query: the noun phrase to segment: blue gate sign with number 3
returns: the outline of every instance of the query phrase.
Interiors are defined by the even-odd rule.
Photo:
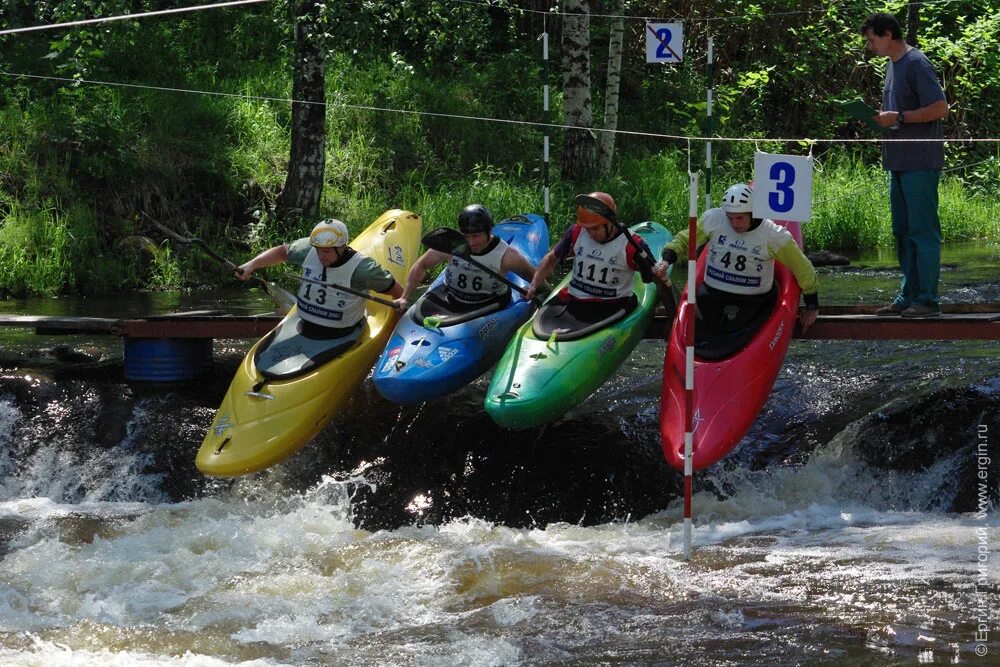
[[[786,162],[776,162],[770,168],[769,177],[774,183],[774,191],[769,193],[768,202],[771,209],[777,212],[788,212],[794,207],[794,190],[790,187],[794,184],[796,173],[794,167]]]

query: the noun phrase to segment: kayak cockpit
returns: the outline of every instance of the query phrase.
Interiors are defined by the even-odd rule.
[[[580,339],[620,321],[637,307],[638,302],[634,294],[631,298],[615,301],[610,303],[582,301],[567,302],[558,300],[547,303],[536,313],[532,321],[532,330],[535,337],[545,340],[555,335],[557,340],[569,341]]]
[[[446,286],[441,284],[427,292],[424,296],[411,311],[413,320],[417,323],[422,325],[427,318],[434,318],[436,327],[445,327],[460,324],[498,311],[506,307],[511,301],[510,289],[502,294],[481,303],[471,304],[465,304],[458,302],[450,297]]]
[[[341,355],[361,339],[367,327],[367,319],[362,319],[355,327],[336,328],[324,327],[307,322],[293,315],[285,319],[266,338],[255,354],[254,365],[264,378],[271,380],[285,380],[304,374]]]

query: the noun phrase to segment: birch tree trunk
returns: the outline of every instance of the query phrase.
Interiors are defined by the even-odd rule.
[[[318,214],[323,185],[325,165],[325,56],[320,19],[322,0],[296,0],[295,5],[295,42],[293,67],[291,147],[286,180],[278,198],[277,215],[283,218],[315,218]]]
[[[914,0],[909,0],[908,4],[907,21],[907,26],[906,43],[913,47],[918,47],[919,8],[921,3]]]
[[[609,172],[612,165],[616,136],[614,132],[617,128],[624,26],[624,0],[616,0],[613,7],[613,13],[620,18],[614,18],[611,27],[609,49],[608,71],[606,86],[603,129],[611,131],[600,133],[599,169],[604,174]]]
[[[589,13],[589,8],[586,0],[567,0],[564,6],[565,11],[562,48],[564,124],[588,129],[575,130],[565,129],[561,170],[564,178],[575,181],[581,181],[591,178],[595,172],[596,150],[595,140],[591,130],[593,121],[591,105]]]

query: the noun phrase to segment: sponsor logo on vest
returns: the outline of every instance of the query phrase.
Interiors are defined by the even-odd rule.
[[[777,343],[781,337],[783,332],[784,326],[784,321],[781,321],[777,330],[775,334],[771,340],[769,344],[769,348],[773,351]]]

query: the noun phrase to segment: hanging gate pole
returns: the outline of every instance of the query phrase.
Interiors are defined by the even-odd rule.
[[[694,356],[696,305],[697,223],[698,197],[698,173],[690,173],[690,180],[687,302],[684,304],[686,320],[685,342],[686,348],[685,383],[685,424],[684,457],[684,482],[683,486],[684,498],[684,559],[690,559],[692,547],[693,440],[694,434]]]
[[[550,225],[550,198],[549,175],[550,135],[549,84],[549,60],[548,35],[545,20],[545,15],[543,15],[543,32],[540,38],[543,45],[543,113],[544,134],[543,139],[543,216],[547,225]]]

